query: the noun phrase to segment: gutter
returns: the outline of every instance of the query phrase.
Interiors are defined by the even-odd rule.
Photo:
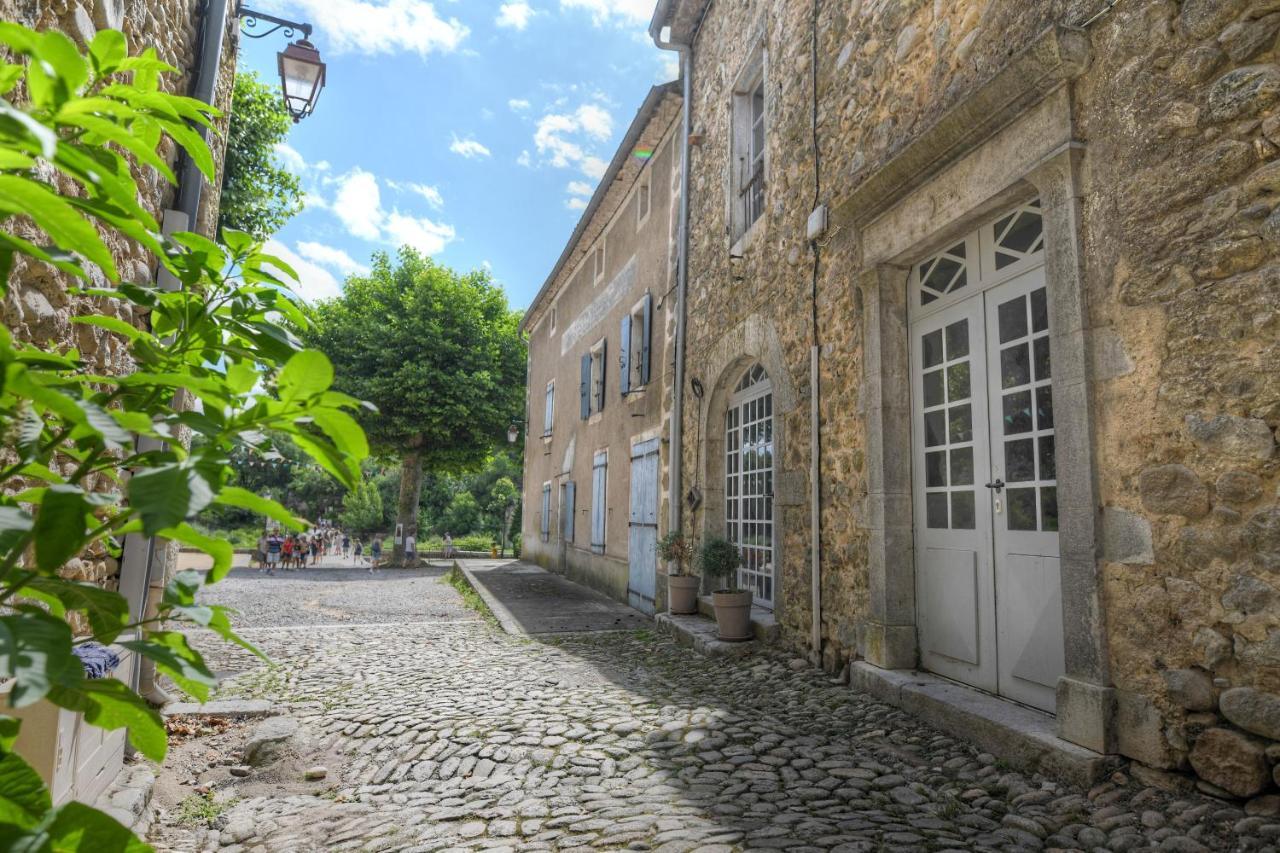
[[[682,458],[687,287],[688,277],[691,103],[692,97],[692,44],[663,40],[662,32],[672,7],[672,0],[660,0],[649,27],[650,35],[658,49],[677,52],[680,58],[682,93],[681,165],[678,237],[677,285],[675,310],[677,321],[674,345],[674,374],[672,412],[669,441],[668,533],[682,532]]]

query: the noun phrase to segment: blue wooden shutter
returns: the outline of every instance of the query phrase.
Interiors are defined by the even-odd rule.
[[[643,334],[641,345],[640,381],[642,385],[646,385],[650,382],[651,372],[651,343],[653,335],[652,327],[653,323],[652,298],[651,293],[645,293],[643,307]]]
[[[627,395],[630,391],[630,356],[632,332],[632,318],[629,313],[621,320],[620,367],[620,390],[622,395]]]
[[[581,418],[585,420],[589,418],[590,414],[591,370],[591,356],[588,354],[582,357],[581,366],[580,399]]]
[[[606,477],[607,454],[599,453],[594,457],[592,495],[592,517],[591,544],[595,550],[600,551],[604,550],[607,512]]]

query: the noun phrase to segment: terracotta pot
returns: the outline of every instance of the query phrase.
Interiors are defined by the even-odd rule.
[[[669,612],[675,615],[688,615],[697,614],[698,610],[697,596],[700,578],[694,575],[668,575],[668,586]]]
[[[720,639],[726,641],[740,641],[753,639],[753,634],[750,617],[752,602],[752,593],[748,591],[737,591],[722,590],[713,592],[713,602]]]

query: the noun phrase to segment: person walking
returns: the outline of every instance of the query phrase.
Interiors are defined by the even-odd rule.
[[[351,537],[344,531],[341,538],[342,556],[345,560],[349,555],[351,546]],[[357,546],[359,546],[359,542],[357,542]],[[359,556],[358,551],[356,556]]]
[[[357,566],[363,564],[363,542],[358,538],[356,538],[354,544],[354,561]]]
[[[313,567],[317,564],[320,551],[320,545],[321,539],[319,534],[314,534],[310,539],[309,547],[311,559],[311,564]]]
[[[267,567],[267,556],[266,558],[268,536],[265,531],[257,540],[254,558],[258,565],[259,570],[265,570]]]
[[[375,535],[372,541],[370,549],[371,557],[370,566],[369,570],[372,574],[380,559],[382,550],[381,538]]]
[[[282,555],[283,541],[277,534],[273,534],[267,537],[266,552],[266,573],[273,576],[275,567],[279,564]]]
[[[452,559],[454,555],[454,547],[452,538],[449,532],[446,531],[443,538],[443,543],[444,559]]]

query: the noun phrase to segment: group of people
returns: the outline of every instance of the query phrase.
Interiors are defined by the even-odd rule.
[[[348,533],[331,527],[322,527],[307,533],[283,534],[278,530],[265,531],[258,541],[254,561],[271,576],[277,568],[284,570],[305,568],[310,558],[310,565],[316,566],[322,556],[340,556],[344,559],[354,557],[356,565],[367,565],[370,573],[375,570],[382,558],[382,539],[377,536],[372,537],[366,554],[366,546],[360,538],[353,539]],[[447,558],[455,556],[452,538],[447,532],[444,537],[444,553]]]

